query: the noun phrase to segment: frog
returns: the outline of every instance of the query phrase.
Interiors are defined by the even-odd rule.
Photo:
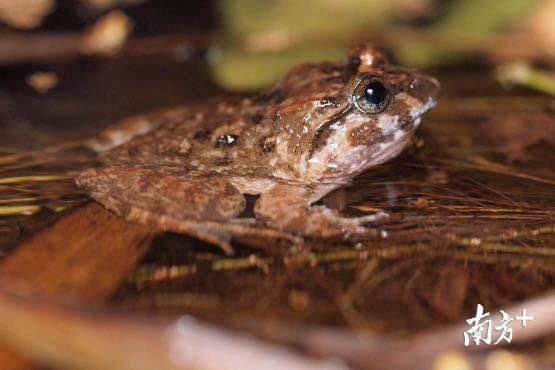
[[[298,239],[357,239],[376,230],[372,226],[388,216],[384,210],[356,217],[349,217],[318,203],[325,196],[336,189],[348,186],[355,177],[398,156],[411,140],[425,113],[435,106],[440,86],[435,78],[415,70],[391,65],[383,50],[370,42],[352,44],[340,62],[306,63],[295,66],[271,87],[254,95],[193,104],[125,119],[106,129],[88,143],[98,154],[100,165],[80,172],[75,179],[77,185],[108,209],[129,220],[158,227],[163,230],[189,234],[231,251],[230,239],[253,225],[259,225],[268,233],[286,234]],[[242,217],[246,207],[246,196],[257,196],[250,217]]]

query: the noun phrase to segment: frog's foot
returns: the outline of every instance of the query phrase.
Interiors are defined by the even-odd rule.
[[[233,218],[240,214],[245,206],[245,199],[237,189],[222,179],[213,177],[197,178],[162,173],[161,169],[115,166],[117,167],[96,168],[85,170],[76,177],[76,183],[83,188],[96,200],[107,208],[130,220],[148,224],[166,231],[183,232],[218,245],[227,253],[231,252],[230,240],[231,234],[220,228],[209,227],[201,223],[205,221],[219,222]]]
[[[228,254],[233,254],[233,250],[230,243],[232,239],[237,242],[255,248],[261,248],[265,250],[275,250],[276,241],[285,241],[290,245],[294,245],[298,247],[304,247],[303,239],[293,234],[273,228],[269,227],[258,221],[251,219],[252,221],[246,222],[247,219],[243,219],[239,222],[233,219],[223,222],[213,222],[209,221],[203,222],[177,222],[174,220],[167,220],[166,226],[174,232],[183,233],[194,236],[204,241],[217,245]]]
[[[389,217],[385,212],[380,212],[366,216],[349,218],[340,216],[334,211],[324,206],[311,206],[309,200],[311,196],[311,189],[289,185],[277,185],[261,195],[255,206],[255,213],[256,217],[271,226],[281,230],[312,238],[328,238],[357,239],[363,237],[376,235],[377,231],[364,225]]]

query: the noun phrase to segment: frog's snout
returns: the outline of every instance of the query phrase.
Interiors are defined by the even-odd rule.
[[[411,110],[411,117],[415,119],[421,116],[435,106],[440,92],[440,83],[436,78],[422,74],[418,74],[413,77],[409,86],[409,95],[415,98],[418,102],[417,104],[413,104]]]
[[[419,78],[419,84],[421,89],[422,89],[424,100],[432,99],[432,100],[436,101],[438,97],[440,92],[441,86],[438,80],[434,77],[425,75],[421,75]]]

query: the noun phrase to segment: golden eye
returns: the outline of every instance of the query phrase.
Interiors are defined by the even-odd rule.
[[[354,101],[356,106],[361,110],[366,113],[376,114],[386,109],[390,100],[389,88],[378,80],[372,79],[367,79],[359,82],[354,91]]]

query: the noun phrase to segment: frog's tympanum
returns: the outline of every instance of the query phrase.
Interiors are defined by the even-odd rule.
[[[299,65],[268,90],[239,101],[186,107],[128,119],[103,132],[91,145],[100,153],[102,167],[85,170],[76,178],[77,184],[107,208],[129,219],[153,225],[166,230],[183,231],[217,242],[225,230],[247,224],[263,224],[265,228],[306,237],[329,238],[343,238],[369,231],[364,225],[385,215],[381,213],[359,217],[344,217],[323,206],[313,204],[331,191],[348,183],[357,175],[398,155],[410,140],[424,113],[434,106],[439,87],[435,79],[412,70],[391,66],[381,51],[366,43],[351,48],[344,62],[336,64],[327,63]],[[245,206],[244,194],[260,195],[253,207],[256,220],[240,218]]]

